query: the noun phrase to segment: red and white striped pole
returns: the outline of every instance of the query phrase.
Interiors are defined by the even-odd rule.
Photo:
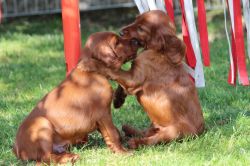
[[[2,3],[2,0],[0,0],[0,24],[1,24],[3,17]]]
[[[210,54],[209,49],[208,32],[207,28],[206,13],[205,4],[204,0],[197,0],[198,16],[198,26],[200,38],[200,42],[203,58],[203,62],[205,66],[210,66]]]
[[[80,56],[81,44],[80,22],[79,5],[79,0],[61,0],[62,10],[63,34],[64,32],[64,48],[65,56],[66,66],[67,76],[71,71],[77,64]]]
[[[239,83],[245,86],[249,86],[249,81],[245,57],[244,38],[243,27],[241,17],[242,19],[241,12],[241,5],[240,0],[236,0],[232,1],[233,0],[227,0],[231,20],[232,44],[232,52],[231,50],[232,57],[230,54],[230,60],[231,64],[230,65],[230,70],[228,79],[228,83],[234,85],[236,84],[236,77],[238,73]]]

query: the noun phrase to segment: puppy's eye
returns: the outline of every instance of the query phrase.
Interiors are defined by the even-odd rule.
[[[135,46],[139,46],[139,41],[138,40],[133,38],[131,41],[131,44]]]
[[[138,32],[144,32],[143,28],[140,26],[137,28]]]
[[[118,40],[116,40],[115,45],[116,48],[120,43],[120,41]]]

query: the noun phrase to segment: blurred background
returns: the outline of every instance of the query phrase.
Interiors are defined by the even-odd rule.
[[[0,33],[9,31],[8,30],[7,26],[11,24],[10,29],[21,27],[25,28],[26,31],[39,33],[34,28],[36,23],[46,21],[48,22],[47,26],[53,26],[52,31],[58,30],[62,30],[61,21],[61,0],[0,0],[0,10],[1,8],[0,20],[2,20],[2,25],[6,25],[6,27],[2,26],[0,29]],[[117,31],[123,26],[133,21],[135,17],[139,12],[133,0],[79,0],[79,6],[81,17],[81,29],[83,44],[87,34],[98,31],[102,30]],[[208,14],[211,12],[217,15],[219,10],[219,15],[221,22],[224,17],[222,12],[223,8],[223,0],[205,0],[205,4],[207,12],[207,21],[209,24],[210,18],[216,19],[213,14]],[[173,0],[174,5],[176,28],[177,26],[177,34],[181,39],[181,16],[180,9],[179,0]],[[209,34],[209,39],[211,42],[215,35],[222,35],[219,27],[218,29],[217,29],[219,33],[215,34]],[[197,0],[193,0],[193,4],[195,11],[197,11],[196,4]],[[40,32],[46,31],[46,26],[38,30]],[[26,20],[26,28],[22,26]],[[223,23],[217,26],[223,27]],[[223,33],[224,36],[224,30]]]
[[[48,0],[2,0],[2,7],[3,17],[6,18],[11,18],[21,16],[41,15],[48,14],[60,13],[61,11],[61,0],[52,0],[54,1]],[[79,0],[79,5],[80,11],[85,11],[109,9],[120,8],[131,8],[135,7],[135,4],[133,0]],[[209,10],[213,9],[222,8],[223,2],[222,0],[205,0],[206,4],[206,9]],[[174,4],[175,12],[179,12],[179,0],[174,0]],[[196,5],[196,1],[193,1],[194,5],[195,7]]]

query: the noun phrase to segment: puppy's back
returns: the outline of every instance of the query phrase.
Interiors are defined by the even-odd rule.
[[[50,152],[52,151],[53,143],[60,144],[64,142],[70,143],[76,139],[75,135],[79,134],[79,137],[83,136],[96,129],[96,121],[104,114],[108,112],[101,110],[104,109],[110,108],[110,104],[112,99],[112,89],[108,81],[105,77],[95,73],[85,72],[75,69],[65,80],[43,98],[25,119],[20,126],[17,133],[15,142],[13,146],[13,153],[19,158],[23,160],[31,159],[35,160],[40,159],[43,154],[44,156],[44,150]]]

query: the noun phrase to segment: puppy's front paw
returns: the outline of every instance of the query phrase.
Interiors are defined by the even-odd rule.
[[[123,133],[124,131],[125,136],[130,137],[134,136],[135,134],[132,128],[128,125],[123,125],[122,128]]]
[[[76,154],[74,154],[71,158],[71,163],[73,164],[78,160],[80,159],[80,156]]]
[[[59,160],[56,161],[60,164],[65,164],[69,162],[71,162],[73,165],[80,157],[80,156],[76,154],[72,154],[69,153],[65,154],[61,155],[63,156],[59,156]]]
[[[139,145],[138,143],[138,139],[134,138],[131,138],[128,142],[129,148],[132,149],[137,149]]]
[[[119,147],[112,149],[113,152],[117,154],[125,154],[129,153],[129,151],[123,147]]]

